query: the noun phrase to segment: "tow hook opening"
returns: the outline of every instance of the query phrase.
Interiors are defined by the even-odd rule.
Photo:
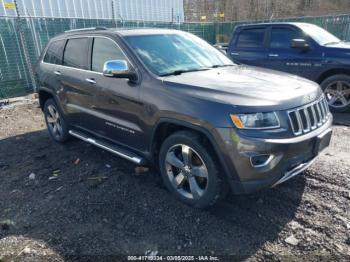
[[[255,168],[259,168],[267,166],[272,160],[274,157],[274,155],[270,154],[260,154],[262,155],[258,155],[250,157],[250,161],[252,166]]]

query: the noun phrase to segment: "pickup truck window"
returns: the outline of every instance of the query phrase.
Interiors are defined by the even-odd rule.
[[[92,70],[98,72],[102,72],[103,70],[103,66],[106,61],[113,60],[126,60],[126,59],[122,51],[112,40],[104,38],[94,38],[93,48],[92,55]]]
[[[127,41],[136,52],[137,55],[150,70],[159,76],[173,74],[180,74],[185,72],[203,70],[216,67],[234,65],[231,60],[211,45],[197,37],[184,33],[181,34],[142,35],[125,37]]]
[[[64,49],[65,40],[59,40],[52,42],[49,46],[44,57],[43,61],[47,63],[56,64],[60,64],[62,63],[63,47]]]
[[[271,33],[270,48],[276,48],[285,49],[289,49],[291,46],[291,41],[294,39],[300,38],[299,34],[295,31],[291,29],[287,28],[272,28]]]
[[[65,49],[64,56],[63,66],[64,65],[76,68],[85,69],[89,69],[88,66],[88,62],[89,46],[89,42],[90,44],[89,38],[72,38],[74,39],[69,39]]]
[[[239,36],[237,42],[237,47],[240,48],[256,48],[263,47],[264,43],[265,29],[261,28],[257,28],[255,29],[248,29],[242,30],[239,34]]]

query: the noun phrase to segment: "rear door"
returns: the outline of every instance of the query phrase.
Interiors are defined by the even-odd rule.
[[[268,57],[268,63],[266,63],[266,67],[273,69],[298,75],[303,77],[310,78],[318,71],[321,65],[322,58],[322,54],[313,47],[313,41],[298,28],[290,26],[272,26],[270,30]],[[293,39],[303,39],[307,41],[310,47],[308,49],[292,48],[291,45]]]
[[[44,87],[54,91],[56,93],[59,88],[59,79],[57,76],[56,65],[62,65],[63,50],[65,45],[66,39],[62,40],[54,40],[49,44],[45,54],[42,61],[39,65],[40,65],[40,70],[35,70],[38,75],[39,87]]]
[[[266,27],[248,27],[250,28],[245,28],[238,32],[237,37],[234,38],[230,44],[229,56],[233,59],[233,61],[237,63],[250,65],[257,66],[264,66],[266,62],[267,58],[266,39]]]
[[[95,96],[97,95],[98,91],[94,85],[93,85],[87,80],[89,76],[88,72],[90,60],[90,53],[92,38],[88,37],[77,37],[68,39],[64,50],[63,61],[63,65],[55,67],[57,76],[60,80],[60,87],[59,94],[61,97],[62,103],[66,111],[71,124],[84,129],[88,129],[93,126],[94,121],[92,111],[94,110]]]

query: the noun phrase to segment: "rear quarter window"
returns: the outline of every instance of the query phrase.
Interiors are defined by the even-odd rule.
[[[43,61],[47,63],[56,64],[62,64],[63,48],[64,48],[65,40],[58,40],[49,44],[49,46],[45,54]]]
[[[88,70],[89,68],[89,63],[90,43],[90,39],[88,38],[71,38],[73,39],[69,39],[66,45],[63,58],[63,65],[75,68],[83,69]]]
[[[257,28],[255,29],[245,29],[243,30],[239,33],[236,46],[239,48],[257,48],[262,47],[264,46],[265,30],[264,28]]]

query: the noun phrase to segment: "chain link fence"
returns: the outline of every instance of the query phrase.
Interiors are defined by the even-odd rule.
[[[36,62],[42,50],[50,38],[67,30],[79,28],[102,26],[107,27],[130,28],[156,27],[157,28],[169,28],[182,30],[190,32],[200,37],[213,44],[217,42],[227,42],[235,26],[241,24],[255,22],[268,22],[266,21],[244,21],[224,23],[180,23],[129,21],[117,21],[109,19],[47,18],[13,17],[0,17],[0,99],[8,98],[27,94],[32,92],[35,85],[33,79],[32,71],[30,69]],[[344,40],[350,40],[350,15],[343,15],[339,16],[315,17],[292,18],[275,20],[273,21],[280,21],[307,22],[319,25]]]

